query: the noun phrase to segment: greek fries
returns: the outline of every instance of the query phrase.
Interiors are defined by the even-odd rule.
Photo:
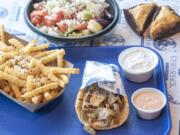
[[[0,72],[0,80],[5,80],[12,83],[17,85],[18,86],[22,87],[26,85],[24,84],[27,83],[23,80],[21,80],[15,76],[5,73],[1,71]]]
[[[18,49],[24,47],[24,46],[21,42],[14,38],[8,40],[9,44],[13,46]]]
[[[44,45],[35,46],[37,47],[32,47],[31,52],[43,51],[44,50],[48,48],[50,46],[47,44],[42,44]]]
[[[51,70],[51,72],[55,74],[78,74],[79,73],[79,69],[77,68],[63,68],[53,67],[49,69]]]
[[[30,74],[27,78],[26,87],[27,91],[29,91],[33,90],[33,76],[31,75]]]
[[[29,103],[37,105],[51,100],[58,96],[62,91],[66,85],[69,81],[69,74],[79,74],[79,68],[66,68],[64,57],[65,53],[65,49],[46,50],[49,46],[48,44],[36,45],[36,40],[33,40],[27,44],[21,42],[21,40],[14,38],[9,39],[5,41],[4,34],[4,27],[0,25],[0,90],[1,90],[10,96],[20,101],[25,103]]]
[[[0,25],[0,41],[4,42],[5,44],[6,42],[6,34],[4,29],[4,25]]]
[[[33,40],[23,49],[24,53],[28,54],[31,53],[33,47],[36,43],[36,40]]]
[[[14,85],[16,84],[10,83],[10,85],[14,93],[16,99],[17,97],[17,99],[20,98],[21,94],[20,89],[19,90],[18,86]]]
[[[65,51],[63,49],[61,53],[60,51],[57,55],[57,63],[58,67],[63,67],[64,61],[63,60],[64,54],[65,56]]]
[[[43,94],[45,99],[48,100],[50,100],[54,97],[48,92],[46,92]]]
[[[57,89],[59,85],[58,83],[50,83],[52,84],[48,84],[37,88],[37,89],[30,91],[26,92],[23,96],[22,94],[22,97],[27,98],[29,98],[42,93],[53,89]]]
[[[40,93],[40,95],[35,95],[37,96],[32,97],[32,103],[37,104],[39,104],[41,101],[42,103],[43,97]],[[27,101],[28,101],[28,100],[27,99]]]
[[[50,55],[49,55],[40,59],[43,64],[47,64],[55,60],[56,58],[57,60],[57,54],[52,54]]]
[[[8,73],[9,74],[13,75],[23,80],[26,80],[27,76],[27,75],[12,69],[13,68],[9,68],[7,65],[4,70],[4,72]]]

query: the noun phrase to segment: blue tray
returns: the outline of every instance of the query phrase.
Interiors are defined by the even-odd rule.
[[[62,96],[50,103],[39,111],[35,113],[31,113],[18,105],[14,103],[5,97],[0,94],[0,135],[82,135],[87,134],[83,131],[83,127],[76,115],[74,105],[77,93],[81,84],[84,66],[86,60],[94,60],[102,62],[118,64],[118,54],[128,47],[82,47],[78,48],[66,48],[66,59],[74,63],[75,67],[79,67],[81,70],[81,75],[73,75],[70,80],[70,82]],[[170,116],[169,105],[167,104],[162,113],[160,117],[154,120],[148,121],[140,119],[136,114],[135,109],[130,101],[130,97],[135,90],[142,87],[154,87],[161,90],[167,97],[167,93],[164,76],[163,61],[159,55],[159,63],[154,73],[152,78],[148,81],[144,83],[133,83],[125,79],[121,69],[121,74],[123,78],[124,85],[129,99],[130,108],[130,112],[129,117],[126,123],[120,127],[111,130],[103,131],[98,131],[97,134],[102,135],[106,134],[107,135],[165,135],[169,134],[171,127],[171,120]]]

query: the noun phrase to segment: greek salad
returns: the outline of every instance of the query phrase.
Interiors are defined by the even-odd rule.
[[[64,37],[79,37],[86,36],[92,34],[98,33],[99,32],[104,28],[111,22],[113,18],[111,14],[108,10],[108,9],[110,5],[104,0],[48,0],[37,3],[36,2],[33,6],[33,10],[30,14],[30,19],[33,24],[34,25],[43,32],[50,35]]]

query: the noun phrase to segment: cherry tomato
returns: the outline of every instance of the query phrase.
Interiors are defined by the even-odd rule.
[[[67,30],[67,25],[66,24],[62,24],[58,23],[57,25],[59,28],[61,32],[66,32]]]
[[[44,18],[44,24],[49,27],[50,27],[56,24],[56,21],[54,19],[50,18]]]
[[[49,14],[47,13],[49,12],[42,10],[35,10],[31,12],[30,17],[31,18],[35,17],[33,16],[38,16],[43,17]]]
[[[51,20],[52,20],[57,23],[57,22],[61,21],[60,20],[57,14],[52,14],[51,16]]]
[[[88,24],[85,22],[82,23],[74,27],[76,28],[73,29],[77,30],[81,30],[86,29]]]
[[[42,22],[44,18],[48,13],[47,11],[41,10],[35,10],[31,12],[30,17],[31,22],[35,25],[39,25],[41,22],[42,24]]]
[[[57,14],[57,20],[59,21],[63,19],[64,19],[64,15],[63,11],[61,11],[55,14]]]
[[[42,20],[42,17],[38,16],[33,16],[35,17],[31,18],[31,22],[35,25],[37,26],[37,25],[41,24]]]
[[[53,20],[57,22],[62,21],[60,20],[64,19],[64,15],[63,12],[58,12],[60,13],[55,13],[51,15],[52,19]]]
[[[58,12],[60,13],[55,13],[50,16],[48,16],[44,18],[44,22],[46,26],[50,26],[50,27],[54,25],[64,18],[64,16],[63,12]]]

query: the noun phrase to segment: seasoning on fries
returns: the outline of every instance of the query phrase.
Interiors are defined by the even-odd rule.
[[[79,68],[66,68],[64,62],[65,49],[55,50],[46,50],[49,46],[48,44],[44,44],[36,46],[36,40],[33,40],[26,45],[19,40],[15,38],[7,39],[6,35],[4,31],[4,26],[0,25],[0,49],[1,53],[0,54],[0,89],[9,95],[18,100],[22,101],[26,103],[39,104],[53,99],[58,96],[58,95],[64,88],[69,81],[68,74],[79,74]]]

